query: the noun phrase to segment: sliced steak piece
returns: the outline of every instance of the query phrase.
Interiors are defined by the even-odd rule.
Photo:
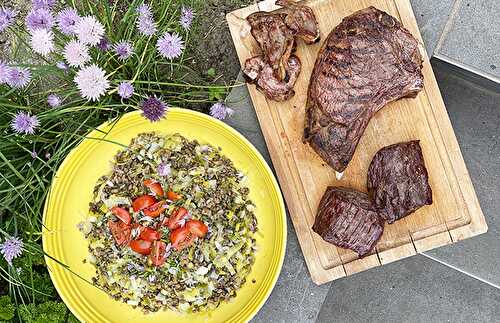
[[[252,35],[258,43],[262,51],[262,54],[265,60],[271,67],[275,75],[278,80],[283,80],[286,74],[286,64],[295,46],[294,32],[286,25],[285,21],[286,13],[260,12],[255,12],[246,18],[250,25]]]
[[[271,68],[274,75],[274,79],[281,82],[288,83],[288,78],[296,71],[288,71],[290,63],[290,56],[295,51],[296,43],[295,41],[296,37],[303,39],[306,43],[310,44],[319,40],[319,30],[316,18],[311,8],[293,2],[289,0],[278,0],[276,4],[284,7],[270,12],[265,12],[261,11],[253,13],[246,18],[250,26],[251,33],[259,45],[262,51],[262,58]],[[253,77],[250,79],[255,79],[258,77]]]
[[[318,24],[314,13],[310,7],[299,4],[291,0],[277,0],[275,4],[281,6],[284,8],[277,11],[287,13],[285,20],[285,24],[293,31],[295,36],[302,39],[307,44],[312,44],[318,42],[320,39],[320,34]]]
[[[358,256],[363,256],[370,252],[382,235],[384,227],[384,222],[367,194],[352,189],[341,187],[328,187],[320,202],[314,224],[312,228],[318,234],[326,241],[340,247],[352,249],[360,255]]]
[[[278,80],[274,74],[270,65],[264,60],[262,56],[257,56],[247,59],[243,71],[245,78],[250,82],[256,84],[258,90],[262,92],[267,98],[276,101],[283,101],[287,100],[295,94],[293,88],[301,69],[301,63],[298,57],[293,55],[289,57],[286,70],[287,73],[283,81]]]
[[[432,191],[428,181],[428,174],[424,162],[422,151],[418,140],[391,145],[383,148],[376,153],[369,167],[367,186],[369,193],[373,200],[375,205],[385,219],[391,223],[410,214],[422,206],[432,204]]]
[[[338,172],[344,171],[352,157],[359,140],[372,116],[389,102],[405,97],[415,97],[423,87],[422,62],[417,40],[393,17],[373,7],[368,7],[347,17],[331,32],[321,48],[313,70],[309,86],[305,121],[304,138],[325,161]]]

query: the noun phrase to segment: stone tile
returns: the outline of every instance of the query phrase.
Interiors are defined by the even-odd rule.
[[[500,275],[498,269],[500,265],[500,203],[499,195],[500,189],[500,92],[493,92],[471,82],[465,81],[462,77],[450,72],[443,65],[434,63],[434,69],[437,80],[465,160],[489,228],[487,233],[452,245],[433,250],[429,254],[451,264],[500,286]]]
[[[500,25],[499,21],[500,13],[500,1],[492,0],[460,0],[460,5],[449,30],[444,36],[442,44],[435,52],[441,54],[479,70],[500,78]]]
[[[429,57],[431,57],[437,44],[446,22],[448,18],[454,2],[456,0],[428,1],[430,0],[410,0],[424,43],[426,49]]]
[[[319,314],[317,322],[425,322],[493,322],[497,320],[500,314],[500,290],[478,281],[422,256],[418,255],[332,282],[331,287]]]
[[[235,88],[231,91],[226,100],[226,104],[233,109],[235,113],[224,121],[237,130],[255,146],[263,156],[272,168],[272,163],[264,140],[250,96],[246,85]],[[237,82],[243,82],[244,80],[241,72],[238,77]]]
[[[314,322],[318,314],[322,304],[329,289],[329,284],[318,286],[313,283],[311,279],[307,268],[292,224],[287,216],[288,228],[287,250],[282,270],[277,283],[272,293],[267,301],[259,312],[251,322],[266,323]]]

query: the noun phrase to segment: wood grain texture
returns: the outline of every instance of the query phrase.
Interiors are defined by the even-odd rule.
[[[309,271],[314,282],[320,284],[460,240],[486,232],[487,226],[475,193],[423,44],[409,0],[311,0],[306,3],[312,8],[318,20],[323,41],[331,30],[346,16],[371,5],[387,12],[399,20],[420,42],[419,48],[423,57],[424,88],[415,99],[404,99],[388,104],[373,117],[360,141],[355,153],[341,180],[336,179],[334,170],[327,166],[308,145],[302,143],[305,107],[309,80],[321,43],[307,46],[299,40],[296,52],[302,63],[302,70],[295,86],[296,95],[287,102],[275,102],[268,100],[252,85],[247,86],[283,192]],[[391,225],[386,225],[384,233],[372,254],[361,259],[352,251],[336,247],[324,241],[311,230],[319,201],[328,185],[340,185],[366,191],[366,179],[368,166],[375,153],[383,146],[419,138],[428,172],[434,203]],[[250,13],[261,10],[270,11],[278,8],[273,1],[265,1],[227,14],[227,20],[241,64],[248,58],[259,54],[258,46],[250,33],[245,19]]]

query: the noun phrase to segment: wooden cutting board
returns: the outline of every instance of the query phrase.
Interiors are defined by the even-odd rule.
[[[308,267],[313,281],[320,284],[378,266],[434,248],[486,232],[487,226],[474,190],[423,44],[409,0],[315,0],[307,2],[318,19],[322,40],[319,44],[308,46],[298,40],[297,54],[303,64],[300,76],[295,86],[296,95],[287,102],[275,102],[268,100],[252,85],[248,86],[255,109]],[[340,180],[336,179],[334,170],[324,163],[308,145],[302,143],[305,105],[309,80],[320,46],[332,29],[341,22],[342,18],[370,5],[387,12],[398,19],[420,42],[420,48],[423,58],[424,88],[415,99],[404,99],[388,104],[372,118],[357,148],[353,158]],[[361,259],[352,251],[336,247],[323,241],[311,228],[319,201],[328,185],[340,185],[366,191],[367,168],[375,153],[384,146],[419,138],[428,172],[434,203],[391,225],[386,225],[384,233],[373,253]],[[265,1],[227,14],[227,20],[241,64],[248,58],[258,54],[259,50],[244,18],[256,11],[270,11],[278,8],[273,1]]]

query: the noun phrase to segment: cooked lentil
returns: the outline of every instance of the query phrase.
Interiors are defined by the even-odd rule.
[[[140,308],[147,313],[166,308],[183,312],[195,312],[217,307],[220,303],[235,297],[238,289],[244,284],[255,258],[257,222],[254,213],[255,206],[250,199],[245,176],[235,168],[231,160],[221,154],[220,150],[208,145],[203,145],[195,140],[189,140],[178,134],[164,136],[154,133],[143,133],[134,138],[128,148],[117,153],[112,164],[112,173],[99,178],[94,190],[94,198],[89,207],[89,219],[79,226],[89,244],[89,262],[95,266],[96,272],[93,282],[108,292],[112,298]],[[132,213],[133,221],[146,226],[155,227],[177,207],[182,206],[188,210],[191,218],[203,221],[210,228],[204,239],[198,239],[193,245],[179,251],[168,248],[166,263],[159,267],[152,265],[148,258],[133,251],[127,245],[118,247],[107,224],[109,220],[118,220],[109,210],[114,206],[129,206],[135,197],[149,193],[142,181],[149,178],[156,180],[164,187],[182,195],[183,199],[171,203],[165,213],[156,218],[147,217],[142,212]],[[160,165],[170,166],[169,176],[160,176],[157,170]],[[165,226],[160,230],[164,243],[169,243],[169,230]],[[138,234],[132,230],[132,236]]]

